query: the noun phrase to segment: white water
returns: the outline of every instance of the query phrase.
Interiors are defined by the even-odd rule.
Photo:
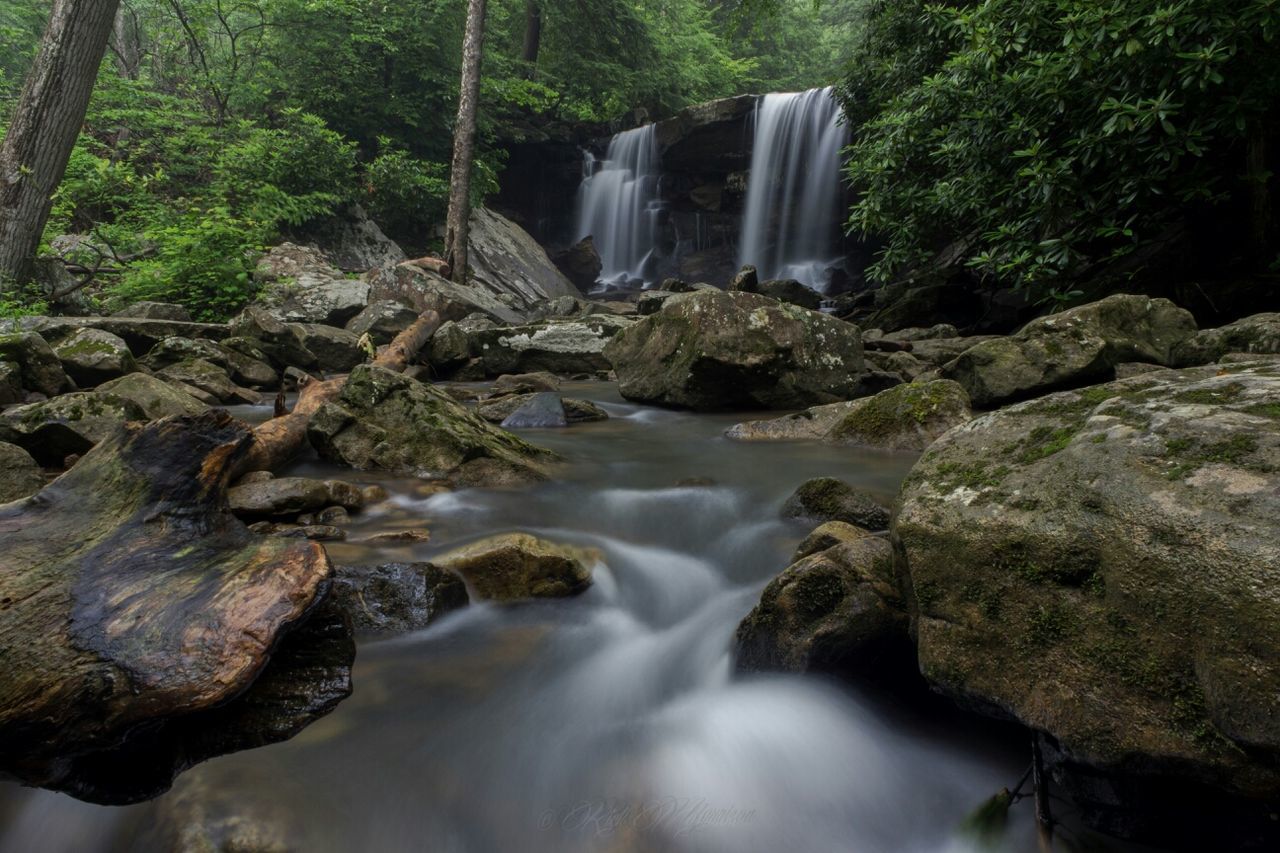
[[[765,95],[756,106],[753,153],[739,248],[739,264],[755,264],[761,279],[793,278],[816,290],[824,291],[830,279],[829,269],[841,259],[836,239],[841,211],[840,153],[848,137],[831,88]]]
[[[655,246],[660,205],[658,197],[659,161],[653,124],[614,135],[609,145],[605,160],[598,164],[589,152],[584,155],[584,179],[579,190],[578,203],[577,240],[591,235],[603,265],[601,281],[623,285],[638,279],[647,282],[651,276],[646,274],[646,264]]]

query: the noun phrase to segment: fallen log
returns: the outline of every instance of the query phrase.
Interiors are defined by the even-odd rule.
[[[345,382],[345,376],[329,380],[308,382],[300,388],[298,400],[290,413],[269,420],[254,429],[252,446],[233,471],[233,479],[253,470],[275,470],[289,461],[306,445],[308,425],[312,415],[326,403],[336,399],[340,395]],[[442,324],[438,312],[428,310],[377,354],[372,364],[402,373],[410,361]]]
[[[230,475],[250,447],[250,431],[223,411],[126,425],[92,449],[72,469],[31,498],[0,506],[0,667],[0,774],[100,801],[117,801],[150,795],[174,770],[151,771],[133,794],[103,792],[104,780],[148,754],[147,745],[167,737],[166,725],[200,713],[212,713],[243,694],[263,672],[278,641],[307,617],[327,591],[333,569],[322,547],[306,541],[254,536],[226,510],[225,492]],[[227,736],[222,745],[254,740]],[[185,750],[171,747],[164,754],[181,755]]]

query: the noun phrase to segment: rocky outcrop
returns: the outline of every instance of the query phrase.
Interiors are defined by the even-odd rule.
[[[391,267],[408,259],[404,251],[382,231],[359,204],[353,205],[322,221],[309,225],[305,240],[325,255],[336,267],[345,272],[362,272],[381,267]]]
[[[1154,373],[1050,396],[995,411],[947,433],[922,457],[904,485],[893,526],[901,588],[907,593],[922,672],[937,689],[976,710],[1014,719],[1047,734],[1059,772],[1089,821],[1104,828],[1190,843],[1183,831],[1207,838],[1204,818],[1224,792],[1237,796],[1231,832],[1266,826],[1280,795],[1280,574],[1280,544],[1275,521],[1280,515],[1280,363],[1244,363]],[[1143,815],[1135,793],[1158,811]]]
[[[76,331],[59,342],[54,350],[65,371],[80,388],[90,388],[137,370],[138,366],[125,341],[116,335],[95,328],[84,328]]]
[[[527,315],[514,305],[514,298],[504,300],[486,288],[457,284],[437,274],[410,263],[405,263],[388,270],[375,270],[370,275],[370,299],[376,301],[394,301],[409,305],[417,314],[429,310],[436,311],[444,321],[457,321],[476,312],[500,323],[517,324],[525,321]]]
[[[311,419],[307,436],[323,457],[360,469],[379,469],[415,476],[448,477],[461,484],[501,484],[545,479],[545,466],[555,455],[489,424],[438,389],[387,369],[363,364],[352,372],[336,402],[324,404]]]
[[[749,293],[702,291],[669,298],[658,313],[639,321],[616,336],[604,351],[618,375],[620,392],[628,399],[695,410],[796,408],[854,398],[863,392],[864,363],[859,328],[829,316]]]
[[[336,603],[349,613],[358,636],[388,636],[423,629],[443,615],[468,605],[469,598],[464,581],[454,572],[429,563],[390,563],[375,566],[337,567],[332,595]]]
[[[542,247],[526,232],[510,220],[487,208],[477,208],[472,211],[469,234],[469,268],[468,286],[485,290],[497,297],[508,299],[514,307],[526,315],[542,303],[563,296],[581,296],[580,292],[553,264]]]
[[[1202,330],[1193,337],[1178,344],[1174,350],[1173,361],[1176,366],[1194,366],[1215,362],[1229,353],[1260,354],[1280,354],[1280,313],[1265,313],[1247,317],[1220,328]]]
[[[1133,295],[1117,294],[1087,305],[1033,320],[1011,337],[991,339],[968,350],[941,368],[941,376],[962,384],[976,407],[986,408],[1056,390],[1113,378],[1116,364],[1139,361],[1171,366],[1174,348],[1196,335],[1196,324],[1190,313],[1165,300]]]
[[[957,383],[945,380],[900,385],[866,398],[816,407],[777,419],[740,423],[726,431],[726,438],[747,441],[780,440],[818,440],[832,444],[869,446],[892,450],[922,451],[947,430],[966,422],[972,417],[967,395]]]
[[[271,248],[258,264],[253,276],[263,285],[257,300],[269,309],[271,315],[282,322],[313,323],[341,326],[358,314],[369,303],[369,284],[361,279],[350,278],[330,263],[320,250],[286,242]]]
[[[0,442],[0,505],[29,496],[43,488],[45,481],[40,467],[30,455],[19,446],[5,442]]]
[[[462,576],[480,599],[507,602],[536,598],[554,598],[580,594],[591,585],[591,568],[601,557],[594,551],[558,545],[525,533],[507,533],[486,538],[454,550],[436,559],[438,564]]]
[[[882,530],[888,527],[890,516],[889,508],[882,502],[867,492],[859,490],[840,480],[828,477],[811,479],[801,485],[784,503],[782,509],[783,517],[801,520],[818,521],[838,521],[869,530]]]

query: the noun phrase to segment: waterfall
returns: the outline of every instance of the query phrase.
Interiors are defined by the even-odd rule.
[[[604,162],[598,164],[589,152],[585,155],[584,178],[579,190],[578,203],[577,238],[592,236],[603,265],[601,281],[621,285],[650,280],[653,274],[647,268],[656,242],[660,204],[658,198],[659,160],[653,124],[616,134],[610,142]]]
[[[768,94],[756,105],[753,149],[739,249],[739,264],[755,264],[761,279],[791,278],[821,292],[828,286],[831,266],[840,264],[839,234],[842,190],[840,177],[841,151],[848,137],[831,87],[798,93]]]

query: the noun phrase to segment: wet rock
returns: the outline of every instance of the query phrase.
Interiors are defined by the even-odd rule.
[[[363,508],[365,504],[364,490],[359,487],[347,482],[339,480],[326,480],[324,484],[329,494],[331,502],[347,510],[357,511]]]
[[[370,485],[361,489],[362,500],[366,506],[380,503],[389,499],[390,495],[385,487],[378,485]]]
[[[730,428],[725,435],[731,439],[749,441],[778,440],[820,440],[831,444],[869,446],[892,450],[923,450],[946,431],[966,422],[972,417],[966,393],[957,383],[945,380],[900,385],[862,399],[816,407],[776,419],[741,423]]]
[[[795,562],[820,551],[824,551],[837,545],[861,539],[871,535],[866,529],[841,521],[827,521],[815,528],[797,547],[791,561]]]
[[[347,526],[350,522],[350,516],[348,510],[341,506],[332,506],[319,511],[315,516],[315,523],[322,525],[337,526]]]
[[[842,521],[852,525],[870,530],[884,530],[889,526],[890,514],[888,507],[864,491],[858,490],[838,479],[825,477],[810,480],[801,485],[786,501],[782,508],[782,515],[786,518],[822,521]]]
[[[477,409],[477,413],[486,420],[492,423],[502,424],[535,396],[535,394],[520,394],[482,402]],[[608,416],[605,411],[591,402],[570,398],[560,398],[561,405],[568,424],[607,420]]]
[[[1229,353],[1264,354],[1280,354],[1280,313],[1265,313],[1247,317],[1220,328],[1201,330],[1193,337],[1180,343],[1175,347],[1173,362],[1175,366],[1193,366],[1215,362]]]
[[[799,559],[766,587],[759,603],[737,629],[735,665],[740,672],[765,671],[805,672],[818,671],[901,680],[912,672],[912,648],[908,631],[908,619],[895,585],[891,545],[883,538],[865,537],[853,538]]]
[[[469,605],[469,598],[463,578],[451,571],[432,564],[420,563],[391,563],[367,567],[338,567],[332,594],[337,603],[348,612],[358,636],[386,636],[421,630],[445,614]]]
[[[1167,836],[1216,824],[1213,791],[1239,798],[1238,807],[1265,826],[1280,794],[1280,716],[1275,699],[1280,693],[1280,546],[1275,519],[1280,516],[1280,363],[1245,363],[1153,373],[1001,408],[945,435],[922,457],[903,487],[892,533],[900,548],[900,585],[909,601],[922,672],[936,689],[979,712],[1015,719],[1052,737],[1061,775],[1094,825],[1133,828],[1139,818],[1099,794],[1156,786],[1180,807],[1147,813],[1143,829]]]
[[[110,393],[92,392],[77,392],[9,409],[0,415],[0,440],[19,445],[47,467],[58,467],[69,454],[83,454],[114,432],[126,421],[143,421],[148,419],[142,408],[131,400]]]
[[[470,470],[507,482],[509,478],[525,482],[545,479],[544,467],[555,455],[491,425],[437,388],[373,365],[361,365],[352,372],[338,400],[324,405],[311,419],[308,436],[322,456],[361,469],[380,469],[408,475],[469,477]]]
[[[865,368],[858,328],[829,316],[748,293],[702,291],[669,299],[660,311],[616,335],[604,352],[616,370],[622,395],[631,400],[703,410],[743,408],[795,408],[858,397]]]
[[[315,356],[315,368],[326,373],[347,373],[357,365],[367,360],[367,354],[359,345],[359,336],[351,331],[330,326],[315,324],[292,324],[290,327],[303,347]]]
[[[752,265],[746,265],[730,280],[727,290],[737,292],[757,292],[759,284],[757,268]]]
[[[294,538],[315,541],[342,541],[346,539],[346,532],[336,526],[315,523],[306,525],[277,525],[277,529],[273,531],[271,535],[287,538]]]
[[[134,373],[100,385],[96,393],[111,395],[132,401],[141,409],[145,418],[151,420],[177,415],[197,414],[208,408],[204,403],[170,384],[147,374]]]
[[[192,318],[187,309],[183,306],[175,304],[150,301],[142,301],[130,305],[115,312],[112,316],[119,318],[127,318],[174,321],[181,322],[191,322]]]
[[[1065,387],[1078,386],[1113,377],[1116,364],[1129,361],[1144,361],[1164,365],[1172,364],[1174,348],[1196,335],[1196,324],[1190,313],[1164,299],[1118,294],[1090,304],[1031,321],[1013,336],[978,344],[941,368],[941,376],[961,383],[976,407],[991,407]]]
[[[249,795],[237,784],[211,783],[203,769],[180,778],[170,793],[156,802],[153,807],[154,822],[152,829],[160,849],[191,853],[296,853],[307,834],[305,823],[283,803],[270,798]],[[258,775],[251,770],[247,775],[252,778]],[[247,781],[241,775],[237,783]]]
[[[547,428],[566,427],[568,423],[565,407],[559,395],[554,392],[539,392],[526,397],[516,409],[501,422],[501,426],[506,429],[529,428]]]
[[[30,496],[44,487],[45,481],[41,468],[31,456],[19,446],[5,442],[0,442],[0,505]]]
[[[136,371],[138,367],[125,341],[117,336],[99,329],[85,328],[77,331],[59,342],[54,350],[65,371],[80,388],[91,388],[107,381]]]
[[[524,533],[507,533],[489,537],[454,550],[435,560],[439,565],[462,576],[479,598],[503,602],[534,598],[566,597],[579,594],[587,589],[591,582],[591,567],[600,557],[593,551],[558,545]]]
[[[197,388],[223,404],[256,404],[261,399],[256,392],[234,385],[226,371],[212,363],[200,358],[194,358],[175,363],[159,371],[156,375],[163,380]]]
[[[611,365],[604,353],[605,347],[611,338],[630,326],[634,321],[608,313],[572,320],[548,321],[532,325],[478,331],[470,334],[472,351],[477,352],[483,363],[486,373],[493,376],[510,373],[546,372],[568,374],[609,370]]]
[[[283,322],[323,324],[340,327],[359,313],[369,303],[369,285],[364,280],[349,278],[331,264],[319,250],[286,242],[271,249],[259,262],[253,276],[264,285],[258,298],[275,319]]]
[[[431,532],[425,528],[411,528],[401,530],[387,531],[355,540],[356,544],[380,546],[420,544],[431,540]]]
[[[265,482],[275,478],[274,472],[263,470],[252,471],[245,474],[237,481],[236,485],[246,485]]]
[[[505,374],[497,378],[493,385],[495,394],[524,394],[547,391],[560,391],[561,381],[555,374],[546,372],[519,374]]]
[[[250,388],[265,389],[278,387],[279,379],[277,372],[266,360],[266,356],[255,348],[247,347],[248,353],[234,347],[241,341],[248,343],[246,339],[231,339],[221,342],[173,337],[160,342],[142,359],[145,366],[155,372],[175,364],[191,359],[202,359],[226,371],[232,381]]]
[[[593,237],[588,236],[562,251],[551,256],[551,260],[570,282],[581,291],[586,292],[592,289],[598,280],[603,268],[602,260],[594,245]]]
[[[37,391],[51,398],[72,386],[57,355],[42,336],[33,332],[19,332],[0,335],[0,361],[16,366],[21,376],[21,387],[30,391]]]
[[[406,329],[415,322],[419,315],[417,311],[401,302],[394,300],[379,300],[370,304],[346,324],[346,330],[359,337],[367,333],[376,345],[384,345],[390,343],[398,333]]]
[[[325,482],[299,477],[281,477],[258,482],[242,483],[228,490],[227,497],[231,511],[241,517],[277,518],[294,517],[303,513],[320,509],[331,504],[331,491]]]
[[[789,279],[769,280],[758,283],[755,292],[765,296],[816,311],[821,306],[822,298],[820,294],[804,285],[798,281]]]

